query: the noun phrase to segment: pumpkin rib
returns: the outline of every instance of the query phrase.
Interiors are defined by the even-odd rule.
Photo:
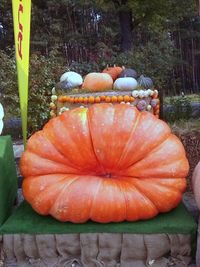
[[[117,177],[115,177],[116,181],[120,184],[120,188],[124,188],[126,183],[128,186],[128,193],[127,190],[125,195],[126,199],[127,215],[126,220],[129,221],[134,221],[144,219],[148,219],[153,217],[157,215],[158,211],[156,207],[153,202],[142,193],[135,185],[134,180],[139,179],[131,177],[120,177],[119,181]],[[137,218],[133,218],[133,214],[132,216],[133,210],[132,210],[135,206],[143,204],[142,205],[141,207],[134,210],[134,215],[136,211],[138,213]],[[128,199],[128,197],[130,198],[131,196],[132,200]],[[130,212],[131,214],[131,220],[130,217]],[[128,206],[127,202],[128,204],[129,202],[129,208]],[[139,199],[139,204],[138,202]],[[145,209],[145,214],[144,212]]]
[[[169,169],[170,169],[174,168],[173,164],[175,163],[173,162],[170,164],[166,165],[162,167],[162,170],[156,169],[156,171],[155,172],[155,167],[152,166],[152,168],[148,168],[148,174],[146,174],[146,166],[143,170],[145,171],[143,173],[141,170],[140,174],[135,174],[135,170],[130,170],[126,169],[119,173],[119,175],[125,175],[125,176],[133,178],[132,172],[134,172],[134,178],[141,179],[151,179],[152,177],[156,179],[162,179],[170,176],[170,174]],[[188,168],[183,170],[182,171],[181,168],[184,164],[185,166],[185,159],[181,159],[176,161],[176,171],[180,170],[183,172],[182,173],[182,179],[185,179],[186,173],[186,169],[188,174]],[[177,176],[171,173],[171,176],[174,178],[178,177]],[[133,166],[134,165],[130,166],[133,167]],[[139,163],[138,161],[137,163]]]
[[[185,178],[181,177],[178,177],[174,178],[161,178],[163,179],[155,178],[140,178],[143,180],[149,182],[156,182],[157,186],[158,185],[164,186],[170,189],[173,188],[171,189],[175,189],[179,191],[181,192],[179,193],[183,193],[185,190],[187,185],[186,180]]]
[[[55,200],[53,205],[51,207],[49,211],[49,213],[50,215],[55,205],[58,201],[58,200],[62,195],[63,193],[70,185],[78,180],[79,180],[80,177],[79,176],[75,176],[74,178],[70,183],[66,184],[67,183],[64,184],[62,189],[57,196]]]
[[[133,126],[129,134],[129,137],[127,141],[125,146],[123,148],[121,152],[121,154],[117,164],[119,165],[122,157],[123,157],[124,154],[129,143],[130,138],[131,136],[135,131],[139,123],[141,117],[141,113],[137,111],[136,114],[136,119],[134,118],[133,122],[132,120]],[[115,111],[114,117],[114,121],[117,119],[115,118],[117,114],[116,113]],[[132,107],[130,108],[134,110]]]
[[[166,212],[177,206],[178,203],[180,202],[182,195],[180,191],[171,188],[165,187],[167,186],[158,185],[155,183],[153,184],[147,181],[145,181],[141,179],[139,182],[139,184],[137,180],[135,181],[135,185],[142,193],[146,195],[155,206],[157,208],[158,212]],[[166,199],[166,197],[168,194],[168,199]]]
[[[127,212],[128,214],[127,210],[128,210],[127,204],[128,200],[125,194],[124,190],[122,190],[121,183],[118,182],[121,182],[117,179],[112,179],[117,183],[117,187],[118,186],[120,190],[122,195],[123,195],[125,206],[125,220],[127,217]]]
[[[89,216],[92,220],[92,215],[93,209],[96,209],[96,207],[94,207],[96,197],[97,197],[99,190],[103,181],[102,179],[99,179],[99,182],[97,186],[95,194],[94,194],[91,206],[90,215]]]
[[[67,154],[62,153],[62,148],[61,150],[61,147],[60,150],[58,145],[57,147],[57,141],[58,139],[58,144],[60,143],[59,139],[54,138],[54,141],[54,142],[51,141],[53,140],[49,138],[49,136],[47,137],[48,139],[56,148],[63,156],[69,160],[66,155]],[[50,127],[49,124],[50,124],[50,122],[46,124],[44,128],[44,131],[47,136],[47,133],[48,129],[49,129],[51,129],[52,132],[52,129],[54,129],[54,128],[53,126],[55,125],[51,125]],[[51,123],[53,124],[53,122],[51,119]],[[54,137],[54,133],[55,134],[53,131],[53,137]],[[62,116],[64,114],[63,112]],[[79,168],[81,169],[80,166]],[[69,112],[68,110],[67,112]],[[48,126],[49,126],[49,128],[48,128]],[[54,127],[56,128],[58,127]]]
[[[66,156],[67,155],[63,154],[61,150],[58,150],[56,146],[55,147],[55,143],[54,145],[50,139],[48,139],[47,135],[46,137],[48,140],[55,148],[58,152],[59,153],[66,159],[69,160]],[[82,171],[81,167],[78,167],[74,165],[74,164],[70,162],[71,167],[77,169],[77,170],[82,172]]]
[[[115,171],[124,149],[126,143],[129,139],[130,133],[132,129],[132,123],[134,124],[136,119],[139,112],[138,110],[126,105],[122,105],[118,104],[114,106],[111,104],[105,104],[100,105],[93,105],[89,110],[89,122],[92,139],[94,146],[95,152],[99,161],[105,168],[106,172],[111,173]],[[102,111],[106,108],[106,112]],[[106,118],[109,116],[109,119]]]
[[[123,171],[124,174],[129,176],[129,174],[133,172],[135,177],[140,178],[147,178],[152,175],[153,177],[164,178],[168,176],[176,177],[181,175],[183,178],[187,175],[189,168],[188,162],[185,155],[184,148],[177,137],[175,135],[171,134],[168,138],[164,140],[164,142],[160,144],[160,146],[155,148],[142,159]],[[156,164],[157,161],[163,162],[159,164],[159,170]]]
[[[129,147],[129,142],[132,136],[136,130],[137,127],[141,118],[141,114],[140,112],[138,116],[137,116],[135,124],[134,124],[128,140],[125,146],[122,154],[121,155],[120,160],[119,158],[119,163],[117,164],[121,164],[120,163],[125,156],[127,149],[128,145]]]
[[[127,156],[129,152],[129,148],[130,144],[134,138],[134,135],[138,127],[140,127],[140,122],[142,118],[143,115],[146,114],[150,115],[149,113],[145,112],[141,113],[139,113],[139,118],[137,122],[137,124],[134,129],[131,133],[128,141],[125,147],[126,149],[125,153],[122,154],[119,163],[119,164],[121,168],[120,161],[123,161]],[[142,160],[146,157],[147,157],[148,153],[151,152],[151,150],[161,145],[165,140],[169,135],[170,137],[171,132],[169,129],[169,132],[164,134],[161,140],[160,138],[160,142],[157,142],[156,145],[151,147],[151,149],[147,152],[142,154],[141,157],[140,157],[129,164],[124,168],[123,169],[125,170],[129,168]],[[154,129],[155,125],[152,125],[148,131],[150,132]]]
[[[94,163],[95,161],[95,169],[93,173],[96,175],[97,175],[99,170],[102,173],[102,167],[99,163],[94,152],[93,143],[91,139],[91,133],[89,124],[88,119],[88,110],[87,108],[83,109],[84,108],[77,108],[76,110],[79,111],[83,112],[85,109],[85,120],[86,124],[88,141],[89,142],[90,150],[89,149],[90,155],[87,150],[87,152],[86,155],[81,155],[85,158],[85,156],[86,156],[86,163],[91,160],[91,158],[94,159],[95,157]],[[74,134],[74,132],[72,137],[71,134],[72,136],[72,132],[70,132],[70,136],[73,140]],[[81,141],[81,147],[83,150],[84,145]],[[66,128],[66,131],[68,131],[68,128],[65,127],[67,125],[64,125],[64,128]],[[80,153],[80,149],[78,147],[78,153]],[[88,159],[89,157],[90,156],[90,159]],[[65,114],[62,115],[65,116]],[[88,143],[87,144],[85,145],[88,145]],[[98,171],[98,167],[99,169]],[[74,111],[75,112],[75,109]]]
[[[99,182],[102,182],[102,177],[96,176],[81,176],[79,180],[80,183],[76,185],[76,184],[71,185],[72,188],[69,188],[69,193],[68,197],[71,201],[72,199],[71,208],[72,211],[69,217],[69,220],[73,222],[77,222],[82,223],[88,221],[90,218],[91,211],[93,203],[93,198],[95,194],[97,189],[96,187]],[[81,189],[85,187],[84,191]]]
[[[127,169],[136,164],[144,159],[150,154],[151,154],[152,151],[148,151],[150,152],[146,152],[148,153],[144,155],[145,156],[139,159],[133,163],[131,164],[127,167],[124,169]],[[155,148],[157,148],[165,142],[165,139],[161,140],[161,142],[157,144]],[[141,178],[136,176],[135,176],[135,178]],[[170,132],[169,135],[170,137]]]
[[[125,213],[126,215],[126,220],[128,220],[128,209],[129,211],[128,207],[128,203],[130,202],[128,198],[127,194],[125,194],[123,187],[125,187],[125,183],[122,184],[120,180],[118,180],[120,181],[116,180],[120,183],[118,184],[122,193],[124,197],[126,209]],[[135,210],[134,215],[136,216],[135,220],[139,220],[140,219],[136,208],[136,212]],[[126,183],[129,187],[129,191],[131,189],[130,187],[130,183],[126,182]],[[132,183],[131,186],[132,187],[133,187]],[[135,187],[134,189],[136,189]],[[136,213],[138,214],[135,214]]]
[[[66,165],[41,157],[34,153],[30,152],[27,150],[22,156],[20,162],[20,166],[21,172],[23,176],[31,176],[46,175],[55,173],[61,173],[65,174],[67,173],[76,174],[80,173],[80,171],[76,169],[74,169]],[[29,174],[29,173],[31,169],[31,174]],[[48,166],[48,168],[45,167]]]
[[[94,145],[94,139],[92,134],[92,130],[90,129],[94,128],[92,126],[91,117],[89,112],[87,112],[88,123],[90,131],[90,135],[92,146],[92,147],[95,157],[97,160],[99,164],[102,168],[103,169],[103,173],[106,174],[106,172],[105,168],[101,162],[100,161],[100,160],[97,155],[96,152]],[[109,105],[108,102],[107,104],[103,104],[105,105]],[[94,104],[93,108],[95,106]]]
[[[79,168],[70,162],[70,161],[62,151],[63,150],[59,149],[58,148],[55,144],[55,142],[54,144],[50,138],[49,139],[48,132],[48,124],[53,123],[53,120],[56,118],[52,119],[43,127],[44,134],[46,138],[58,152],[59,153],[66,159],[69,161],[71,166],[81,171],[82,171],[81,168]],[[69,112],[68,110],[64,112]]]
[[[159,212],[159,211],[157,207],[153,201],[148,197],[146,195],[144,191],[143,193],[143,189],[142,191],[140,187],[139,188],[136,182],[134,181],[133,183],[134,187],[138,190],[141,195],[147,199],[148,199],[148,200],[156,210],[158,214]],[[138,180],[138,178],[133,178],[136,179]]]
[[[46,137],[51,144],[54,145],[54,146],[56,150],[56,152],[57,150],[59,154],[60,153],[64,158],[68,160],[64,154],[61,154],[63,153],[59,150],[57,148],[51,141],[51,140],[47,138],[49,137]],[[75,167],[70,161],[70,164],[71,166],[77,168],[75,169],[80,170],[80,169],[76,167],[78,166]]]
[[[52,183],[52,179],[53,181],[55,179],[54,183],[63,180],[63,176],[66,177],[66,175],[64,174],[52,174],[50,175],[35,176],[25,177],[27,178],[23,180],[23,184],[22,191],[23,189],[23,194],[28,201],[29,201],[33,200],[38,192],[38,187],[39,189],[39,193],[46,189],[48,185],[45,186],[44,183],[46,184],[46,182],[44,182],[45,178],[47,178],[48,176],[47,183]],[[44,186],[44,190],[43,188]],[[31,187],[31,191],[30,189]],[[27,193],[28,191],[28,195]],[[60,176],[62,177],[59,177]]]
[[[146,156],[148,156],[155,153],[156,152],[158,152],[160,148],[161,147],[165,144],[164,143],[168,141],[168,139],[173,138],[177,139],[175,140],[179,142],[180,142],[178,138],[178,136],[177,138],[174,134],[170,133],[172,134],[169,134],[169,136],[157,146],[150,151],[149,152]],[[184,150],[182,146],[182,148],[181,155],[184,156],[186,155]]]
[[[120,189],[114,179],[110,178],[103,178],[99,189],[96,195],[94,202],[96,207],[93,209],[91,219],[103,223],[108,223],[112,221],[115,222],[120,222],[125,220],[125,201]]]
[[[74,164],[76,163],[77,169],[87,171],[92,174],[96,174],[99,170],[100,173],[98,162],[95,159],[94,154],[91,148],[92,146],[90,136],[90,131],[89,126],[87,120],[87,108],[76,108],[60,115],[56,121],[54,119],[54,124],[49,125],[51,133],[50,137],[52,141],[59,151],[63,151],[66,158]]]
[[[58,190],[60,194],[61,191],[62,191],[63,181],[66,181],[67,174],[64,178],[58,181],[57,182],[47,186],[43,191],[39,192],[32,202],[33,207],[37,210],[37,212],[41,214],[46,215],[50,214],[50,210],[53,204],[54,203],[55,203],[58,196],[57,194],[53,200],[52,199],[52,193],[55,194],[56,194]],[[48,209],[47,208],[47,202],[50,197],[52,203]],[[44,201],[45,205],[41,204],[42,201],[43,203]],[[40,208],[38,205],[40,202]],[[46,209],[44,212],[44,208]],[[61,190],[60,189],[61,186]],[[47,197],[48,195],[48,199]],[[45,202],[44,200],[45,198]],[[42,210],[41,208],[42,206]],[[66,186],[66,183],[65,184]]]
[[[77,169],[75,165],[71,164],[71,163],[61,152],[57,150],[56,146],[53,144],[52,144],[51,140],[47,138],[46,132],[42,131],[38,131],[40,132],[37,132],[31,136],[27,144],[27,149],[29,150],[38,156],[44,159],[49,159],[50,161],[52,157],[52,153],[55,155],[54,156],[53,159],[54,161],[62,164],[66,164],[68,166],[72,168]],[[39,137],[44,139],[45,140],[41,140],[40,145],[36,143],[37,144],[31,144],[30,146],[31,141],[33,143],[34,138],[40,139],[38,137],[39,133],[40,135]],[[49,149],[48,154],[47,152],[47,146],[49,142]],[[45,155],[44,156],[45,151],[47,154]],[[51,155],[50,152],[52,151]],[[46,141],[47,143],[44,142]],[[37,152],[39,151],[40,153]],[[43,152],[43,156],[42,154]],[[56,153],[56,156],[55,154]]]
[[[150,199],[149,199],[141,192],[136,187],[133,183],[130,183],[130,181],[127,176],[126,178],[128,180],[123,180],[123,182],[122,184],[122,180],[120,180],[116,179],[120,188],[123,193],[125,199],[126,209],[126,220],[129,221],[134,221],[142,219],[145,219],[144,215],[142,216],[141,217],[140,210],[141,209],[134,209],[134,215],[136,215],[137,216],[133,218],[133,208],[135,208],[135,203],[136,199],[135,198],[135,194],[140,197],[136,200],[140,199],[140,203],[141,202],[141,198],[145,201],[141,203],[146,206],[142,208],[146,210],[145,214],[147,213],[147,209],[149,212],[149,206],[147,208],[147,203],[148,201],[148,205],[150,205],[153,211],[152,215],[149,217],[148,218],[155,216],[157,214],[157,210],[155,206]],[[128,186],[128,194],[124,189],[126,183]],[[130,194],[131,194],[133,205],[131,205],[131,200],[127,198],[129,197],[130,198]],[[131,215],[131,220],[130,217],[130,213]],[[123,179],[121,176],[120,179],[122,178]],[[132,191],[134,192],[129,192]],[[129,202],[129,206],[128,204]],[[156,214],[155,212],[156,210]]]
[[[138,188],[137,183],[138,180],[141,180],[139,178],[135,177],[129,181],[132,183],[130,184],[134,185],[134,186],[143,197],[149,200],[149,201],[156,210],[157,210],[157,209],[156,205],[152,202],[152,200],[148,198],[140,188]]]
[[[89,131],[89,135],[90,137],[92,150],[95,157],[99,165],[102,170],[102,173],[105,174],[106,174],[106,171],[104,167],[101,163],[97,156],[95,151],[94,144],[91,131],[91,125],[90,118],[88,110],[87,111],[87,118]]]

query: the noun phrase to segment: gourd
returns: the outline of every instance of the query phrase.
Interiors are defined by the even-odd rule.
[[[120,73],[119,78],[127,77],[131,77],[136,79],[137,77],[137,73],[134,69],[124,68],[122,72]]]
[[[35,133],[29,140],[25,151],[22,156],[20,163],[21,172],[24,178],[22,187],[25,199],[29,202],[35,211],[42,215],[51,215],[61,221],[70,221],[76,223],[82,223],[91,220],[102,223],[128,221],[134,221],[152,218],[160,212],[167,212],[176,207],[181,200],[182,194],[186,187],[186,176],[188,172],[188,162],[185,155],[184,147],[176,136],[172,134],[168,125],[148,112],[139,112],[135,107],[125,104],[114,104],[102,103],[92,105],[88,108],[78,108],[66,111],[49,121],[42,130]]]
[[[193,173],[192,180],[192,186],[194,194],[195,199],[198,207],[200,210],[200,161],[195,168]]]
[[[153,87],[153,82],[151,78],[147,77],[146,77],[143,75],[141,75],[138,80],[138,83],[141,88],[148,89]]]
[[[138,101],[137,105],[136,105],[139,111],[141,111],[145,110],[147,106],[147,102],[145,100],[142,100]]]
[[[75,72],[71,71],[67,72],[65,72],[60,78],[60,82],[58,86],[57,84],[57,87],[60,86],[60,89],[70,89],[78,87],[82,85],[83,81],[82,76],[79,74]]]
[[[122,68],[118,66],[113,66],[115,67],[108,67],[103,70],[103,73],[106,73],[109,74],[112,78],[114,82],[118,77],[120,73],[121,73],[123,69]]]
[[[82,87],[84,89],[92,92],[103,91],[107,91],[112,90],[113,82],[113,80],[109,74],[105,73],[90,73],[88,74],[87,74],[84,80]]]
[[[129,77],[125,77],[127,78],[119,78],[116,80],[115,81],[113,87],[113,89],[118,90],[135,90],[133,89],[137,88],[138,84],[136,79]]]

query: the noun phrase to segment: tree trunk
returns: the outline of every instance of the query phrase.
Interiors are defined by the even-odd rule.
[[[200,16],[200,0],[196,0],[197,12],[198,16]]]
[[[131,50],[133,46],[132,30],[133,26],[132,21],[132,11],[129,9],[122,9],[118,11],[119,17],[120,26],[121,30],[121,48],[122,52],[126,52]]]

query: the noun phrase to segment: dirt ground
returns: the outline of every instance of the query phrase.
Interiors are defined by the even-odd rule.
[[[190,169],[188,177],[188,190],[190,191],[192,190],[191,186],[191,182],[192,174],[194,170],[195,167],[200,160],[200,132],[198,131],[190,131],[192,132],[183,133],[175,132],[175,133],[181,140],[185,148],[187,157],[189,161]]]

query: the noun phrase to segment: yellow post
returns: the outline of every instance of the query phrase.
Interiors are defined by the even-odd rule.
[[[30,39],[30,30],[31,8],[31,0],[12,0],[13,15],[14,27],[15,47],[17,67],[18,79],[18,86],[19,90],[20,104],[22,124],[22,129],[24,145],[26,145],[27,133],[27,123],[28,101],[28,88],[29,66],[29,61]]]

